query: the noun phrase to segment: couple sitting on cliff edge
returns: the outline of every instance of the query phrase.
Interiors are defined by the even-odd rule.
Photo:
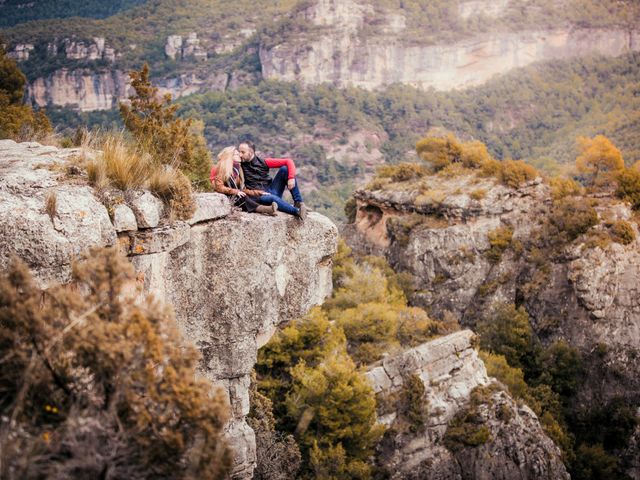
[[[211,170],[210,178],[216,192],[222,193],[230,196],[233,203],[248,212],[254,212],[275,215],[278,210],[305,220],[307,213],[307,209],[304,203],[295,178],[295,163],[290,159],[266,158],[262,159],[256,155],[254,143],[247,141],[241,141],[237,147],[231,146],[224,148],[218,155],[218,162]],[[282,198],[285,188],[289,189],[294,201],[293,206]],[[273,179],[269,176],[270,168],[279,168]]]

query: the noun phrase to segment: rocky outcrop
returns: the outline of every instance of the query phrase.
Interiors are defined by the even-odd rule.
[[[263,78],[296,81],[306,85],[329,83],[340,87],[353,86],[372,89],[395,83],[402,83],[425,89],[432,87],[438,90],[458,89],[482,84],[493,76],[536,62],[597,54],[616,56],[640,49],[640,31],[614,30],[569,27],[551,31],[541,30],[524,31],[515,33],[499,32],[476,36],[453,44],[420,45],[403,39],[404,17],[396,14],[376,14],[375,33],[361,34],[362,28],[366,25],[372,9],[366,3],[353,0],[318,0],[304,12],[302,23],[307,22],[317,28],[319,32],[286,36],[281,43],[263,46],[260,51]],[[461,4],[461,14],[470,15],[482,6],[469,2]],[[499,2],[490,10],[498,16],[500,9]]]
[[[301,315],[314,305],[321,303],[331,290],[331,259],[336,247],[337,229],[328,219],[312,212],[304,223],[293,217],[281,213],[275,218],[233,211],[226,197],[218,194],[197,194],[197,209],[191,221],[169,223],[164,216],[154,228],[142,228],[153,223],[160,209],[156,202],[136,199],[122,213],[120,205],[108,210],[81,176],[69,177],[65,163],[79,151],[0,140],[0,267],[5,267],[11,256],[16,255],[28,263],[42,286],[68,279],[73,258],[89,246],[116,245],[129,256],[138,273],[137,278],[144,290],[171,304],[184,337],[197,345],[202,353],[200,372],[228,392],[232,418],[226,430],[236,453],[233,478],[251,478],[255,462],[255,441],[253,432],[245,420],[249,407],[248,387],[258,348],[268,340],[278,325]]]
[[[184,40],[181,35],[172,35],[168,36],[165,46],[165,54],[173,60],[179,59],[177,60],[186,59],[192,57],[199,60],[206,60],[208,55],[205,49],[201,44],[196,32],[190,32]]]
[[[30,83],[27,90],[27,98],[30,103],[43,107],[50,105],[65,106],[72,107],[82,111],[109,110],[117,107],[119,101],[127,97],[129,88],[128,81],[128,75],[119,70],[112,70],[94,71],[88,68],[71,70],[67,69],[57,70],[47,77],[41,77]]]
[[[354,223],[346,227],[344,234],[355,251],[384,254],[395,269],[413,275],[415,290],[409,302],[424,308],[437,318],[451,315],[466,326],[474,327],[480,319],[489,317],[497,304],[513,304],[526,307],[533,330],[545,346],[561,339],[580,352],[587,375],[582,378],[572,400],[581,409],[600,408],[615,400],[622,400],[630,406],[640,406],[640,379],[637,374],[636,360],[640,346],[640,299],[637,280],[640,276],[640,252],[639,229],[630,206],[607,194],[581,198],[577,204],[594,205],[598,223],[573,241],[559,240],[558,233],[549,226],[553,202],[550,188],[538,178],[516,189],[504,186],[491,179],[467,175],[448,177],[434,175],[413,183],[387,185],[375,190],[360,190],[355,193],[357,211]],[[626,221],[636,237],[625,244],[613,236],[610,229],[617,221]],[[489,237],[501,231],[512,234],[505,249],[498,254]],[[580,213],[568,210],[562,214],[569,218]]]
[[[427,413],[426,422],[422,426],[411,425],[407,428],[402,425],[402,414],[392,408],[380,417],[380,421],[390,427],[378,449],[377,461],[389,474],[391,479],[475,479],[479,478],[569,479],[560,457],[560,451],[544,433],[534,413],[527,406],[519,406],[487,376],[485,368],[473,346],[475,336],[470,330],[464,330],[429,342],[407,351],[398,356],[384,359],[381,364],[369,369],[367,375],[382,405],[390,403],[383,400],[405,395],[403,391],[409,375],[417,375],[424,386],[424,394],[421,400]],[[473,401],[480,422],[490,435],[480,445],[449,448],[446,441],[448,426],[457,414],[468,407]],[[480,391],[485,392],[484,397],[478,400]]]

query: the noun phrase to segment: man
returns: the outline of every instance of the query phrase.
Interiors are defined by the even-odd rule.
[[[238,146],[245,183],[245,191],[250,195],[260,194],[256,197],[259,204],[270,205],[274,202],[278,204],[278,210],[298,217],[303,220],[307,217],[307,209],[304,203],[295,178],[295,165],[292,159],[260,158],[255,153],[255,145],[249,141],[242,141]],[[282,199],[285,188],[289,189],[294,201],[293,205]],[[270,179],[269,172],[271,168],[279,168],[274,178]]]

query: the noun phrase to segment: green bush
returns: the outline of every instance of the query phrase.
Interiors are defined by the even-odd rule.
[[[528,315],[523,306],[517,308],[512,304],[497,304],[491,313],[478,324],[478,331],[480,335],[480,346],[487,351],[505,357],[510,366],[521,368],[527,363],[527,358],[533,353],[533,334]]]
[[[640,209],[640,171],[636,169],[625,169],[618,175],[617,180],[618,185],[616,193],[621,198],[631,203],[632,208],[637,210]]]
[[[488,237],[490,247],[485,254],[490,263],[495,264],[499,263],[502,257],[502,254],[512,245],[513,231],[511,227],[506,226],[504,227],[499,227],[489,232]]]
[[[554,203],[549,216],[549,221],[552,228],[549,234],[556,237],[549,240],[556,241],[561,243],[573,241],[581,235],[587,232],[590,228],[598,223],[598,215],[594,208],[581,198],[573,197],[567,197],[559,200]]]

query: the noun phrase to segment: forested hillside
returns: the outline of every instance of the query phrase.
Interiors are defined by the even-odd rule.
[[[34,20],[75,17],[100,18],[108,17],[128,8],[142,4],[146,0],[113,0],[109,2],[91,0],[80,2],[69,0],[42,0],[27,2],[23,0],[6,0],[0,4],[0,27],[7,27]]]

